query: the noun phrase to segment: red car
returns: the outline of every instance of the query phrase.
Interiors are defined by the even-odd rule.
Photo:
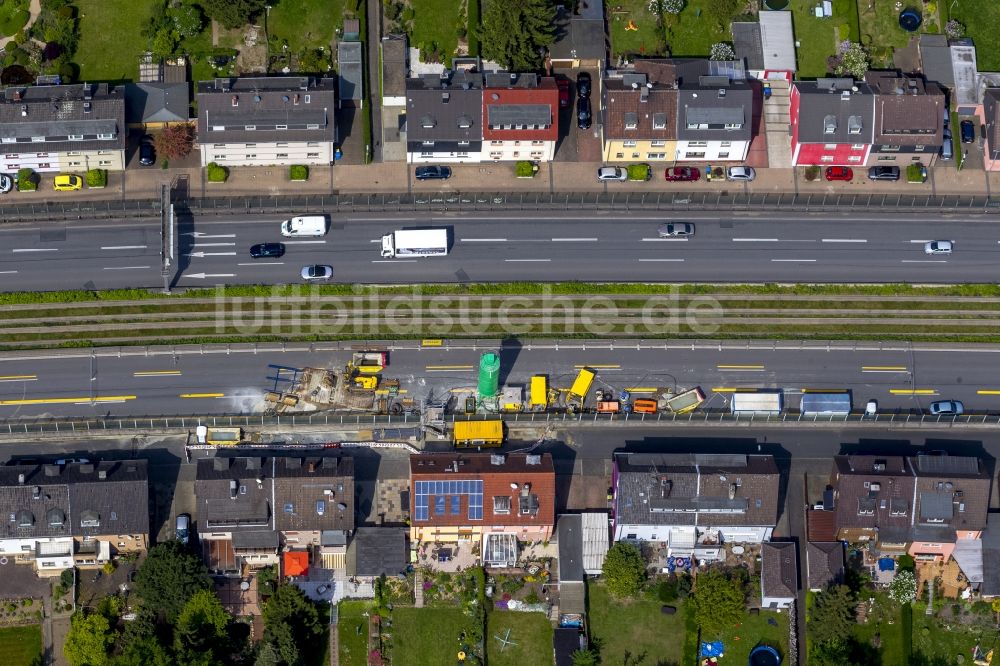
[[[558,78],[557,83],[559,94],[559,104],[560,108],[567,108],[570,104],[570,83],[568,79]]]
[[[825,177],[827,181],[851,181],[853,178],[853,173],[852,168],[840,166],[832,166],[825,169]]]
[[[669,182],[685,182],[698,181],[701,175],[699,169],[692,167],[671,167],[666,169],[665,174],[665,180]]]

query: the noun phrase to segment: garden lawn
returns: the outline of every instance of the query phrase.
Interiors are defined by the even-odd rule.
[[[853,0],[833,0],[833,16],[829,18],[816,18],[813,12],[817,0],[792,0],[789,7],[793,14],[793,23],[795,39],[799,44],[796,54],[798,68],[797,77],[802,78],[822,77],[828,73],[827,58],[836,54],[838,42],[849,39],[856,41],[860,39],[857,8]]]
[[[363,614],[370,606],[370,602],[351,600],[339,603],[338,616],[339,665],[344,666],[367,666],[368,619]]]
[[[993,613],[988,613],[983,616],[978,626],[968,626],[953,620],[946,620],[933,615],[928,617],[924,612],[926,604],[914,603],[913,611],[912,652],[923,656],[929,663],[958,663],[957,656],[962,655],[966,663],[972,664],[971,651],[977,643],[987,652],[997,641],[997,631],[991,624]],[[946,606],[956,602],[949,600]],[[965,604],[960,605],[965,608]]]
[[[731,20],[742,12],[742,6],[738,9],[736,14],[720,24],[713,19],[707,9],[713,0],[688,0],[679,16],[664,14],[668,47],[673,56],[707,57],[713,44],[717,42],[733,42],[730,26]]]
[[[676,615],[665,615],[660,612],[661,602],[642,599],[627,601],[618,601],[610,597],[603,583],[588,584],[588,620],[591,638],[599,643],[602,662],[606,664],[622,663],[626,654],[630,654],[633,660],[641,660],[645,654],[645,663],[682,663],[685,628],[682,608],[683,602],[678,600],[669,604],[678,607]],[[735,665],[741,662],[731,661]]]
[[[30,17],[28,10],[28,2],[24,0],[4,0],[0,5],[0,35],[5,36],[13,36],[26,24]]]
[[[131,0],[127,3],[104,0],[76,0],[75,4],[79,10],[79,43],[73,61],[80,65],[80,80],[135,81],[138,77],[139,56],[146,51],[147,41],[141,34],[152,15],[156,0]]]
[[[410,47],[423,48],[433,42],[442,56],[442,60],[449,63],[457,48],[458,38],[456,32],[458,26],[459,8],[460,3],[455,0],[410,0],[409,5],[414,9],[413,33],[410,38]]]
[[[629,55],[660,56],[665,55],[666,42],[663,30],[659,24],[658,17],[647,10],[648,2],[641,0],[622,0],[609,10],[609,23],[613,55]],[[625,29],[631,20],[639,30],[633,31]]]
[[[928,14],[926,5],[921,9],[924,19],[918,33],[908,33],[899,26],[899,11],[895,7],[895,0],[872,0],[870,10],[868,1],[862,0],[858,3],[860,22],[864,27],[862,34],[862,42],[872,55],[872,68],[893,68],[892,49],[903,48],[920,33],[939,33],[940,29],[936,13]]]
[[[750,652],[755,647],[760,644],[768,645],[777,649],[783,660],[787,660],[789,627],[787,612],[779,613],[762,610],[758,616],[746,613],[740,625],[723,631],[719,637],[707,637],[702,634],[702,640],[722,640],[725,646],[725,663],[730,664],[747,664]],[[773,619],[777,626],[770,624],[768,619]]]
[[[950,18],[958,20],[966,26],[967,34],[977,45],[977,63],[979,71],[995,71],[1000,69],[1000,50],[996,46],[997,35],[1000,34],[1000,2],[985,0],[940,0],[942,10],[948,9]]]
[[[40,625],[31,625],[29,626],[0,628],[0,662],[5,666],[29,666],[32,662],[42,651],[42,635]]]
[[[455,662],[459,646],[458,638],[462,627],[468,625],[471,620],[463,611],[457,608],[423,608],[395,607],[391,614],[391,652],[393,662],[410,666],[436,666]]]
[[[553,629],[551,623],[544,614],[508,611],[493,611],[487,616],[487,628],[485,633],[487,662],[491,666],[522,666],[526,664],[539,663],[539,657],[552,652]],[[509,644],[501,650],[502,644],[496,637],[504,638],[507,634],[510,629],[509,640],[516,644]]]
[[[335,29],[342,28],[345,0],[282,0],[273,4],[267,19],[268,35],[274,40],[286,40],[291,51],[296,52],[304,48],[317,48],[322,47],[329,52],[332,47]]]
[[[880,636],[881,644],[880,654],[881,658],[881,666],[906,666],[910,663],[907,647],[909,641],[904,635],[904,629],[901,614],[898,608],[894,608],[892,623],[869,620],[867,624],[857,624],[854,632],[856,640],[861,644],[870,645],[873,637],[877,634]],[[896,604],[889,602],[884,595],[877,595],[878,602],[888,609]]]

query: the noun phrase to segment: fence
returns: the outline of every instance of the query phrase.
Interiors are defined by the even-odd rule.
[[[929,195],[906,193],[751,193],[721,190],[715,191],[671,192],[512,192],[488,193],[484,192],[356,194],[253,196],[194,198],[175,197],[178,213],[187,212],[203,215],[319,213],[344,214],[371,212],[468,211],[504,212],[575,209],[628,211],[635,210],[671,211],[688,210],[750,211],[790,209],[818,212],[840,212],[849,208],[880,209],[886,211],[938,211],[984,213],[1000,213],[1000,200],[984,195]],[[10,222],[20,221],[98,219],[118,214],[128,215],[130,219],[159,217],[159,199],[117,199],[98,201],[40,202],[0,206],[0,219]]]

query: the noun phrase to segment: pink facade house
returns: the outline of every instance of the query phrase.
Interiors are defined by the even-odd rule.
[[[790,94],[790,107],[792,164],[796,166],[862,166],[868,161],[874,137],[875,97],[869,84],[851,79],[820,78],[815,81],[798,81],[793,84]]]

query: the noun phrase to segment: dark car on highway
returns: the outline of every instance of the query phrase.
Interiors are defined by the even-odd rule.
[[[592,122],[591,102],[589,98],[579,98],[577,105],[577,120],[578,128],[582,130],[590,129]]]
[[[962,120],[960,124],[961,143],[971,143],[975,141],[975,127],[973,121],[969,120]]]
[[[899,167],[893,166],[874,166],[869,169],[868,176],[870,180],[898,181],[900,177],[900,171]]]
[[[585,72],[581,72],[577,75],[576,82],[577,94],[580,99],[586,99],[590,97],[592,88],[590,73]]]
[[[251,258],[275,258],[283,256],[285,252],[285,246],[281,243],[264,243],[253,245],[250,249],[250,254]]]
[[[418,180],[432,180],[436,179],[445,180],[450,178],[452,174],[452,168],[445,166],[441,166],[434,165],[430,166],[425,166],[417,167],[415,171],[415,178]]]

